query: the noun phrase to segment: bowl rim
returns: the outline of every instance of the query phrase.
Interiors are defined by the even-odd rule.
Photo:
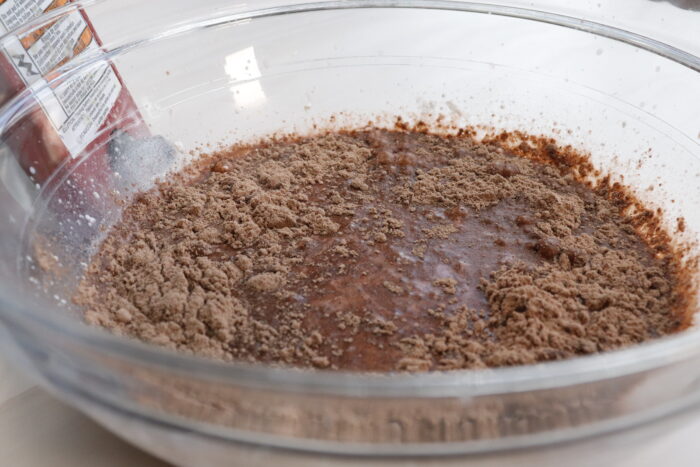
[[[605,380],[649,370],[685,360],[700,354],[700,328],[691,328],[680,334],[614,351],[566,360],[503,368],[473,370],[435,371],[414,374],[398,373],[358,373],[337,371],[282,368],[233,362],[226,363],[172,351],[115,335],[55,313],[47,313],[13,298],[11,293],[0,293],[0,319],[31,332],[36,329],[63,338],[75,339],[109,355],[140,363],[163,367],[170,371],[240,386],[268,387],[280,391],[328,394],[361,397],[443,397],[489,395],[548,389]],[[597,22],[540,10],[507,5],[449,0],[335,0],[306,3],[286,2],[282,5],[210,16],[191,23],[176,25],[152,37],[138,38],[84,58],[75,59],[57,69],[44,87],[67,78],[89,66],[121,55],[136,47],[207,27],[268,17],[321,11],[381,8],[445,10],[459,12],[497,15],[546,23],[577,30],[612,39],[661,56],[700,73],[700,57],[643,35]],[[0,45],[16,34],[23,34],[41,27],[63,15],[107,0],[79,0],[57,9],[0,37]],[[0,130],[6,128],[29,101],[31,95],[28,90],[21,93],[0,109]]]

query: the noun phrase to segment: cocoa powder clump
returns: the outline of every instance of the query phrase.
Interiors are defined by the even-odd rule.
[[[672,256],[664,245],[651,249],[638,233],[638,220],[624,216],[625,203],[604,185],[594,190],[577,181],[571,164],[542,162],[515,155],[494,143],[484,144],[465,138],[372,129],[274,141],[254,147],[235,147],[208,156],[195,171],[138,196],[125,210],[122,220],[113,227],[93,259],[74,298],[88,323],[165,347],[225,360],[363,371],[419,371],[509,366],[561,359],[620,348],[679,331],[687,314]]]

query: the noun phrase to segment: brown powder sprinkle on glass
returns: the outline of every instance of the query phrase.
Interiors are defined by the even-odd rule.
[[[171,181],[138,196],[109,233],[89,267],[74,298],[88,323],[165,347],[225,360],[359,371],[414,371],[463,369],[527,364],[613,350],[681,330],[686,312],[674,264],[662,245],[648,246],[637,233],[637,220],[621,214],[628,203],[604,184],[594,190],[577,181],[567,162],[547,164],[516,155],[494,144],[421,132],[368,129],[271,142],[254,147],[235,147],[209,156],[206,167],[188,182]],[[546,147],[552,161],[560,157],[556,147]]]

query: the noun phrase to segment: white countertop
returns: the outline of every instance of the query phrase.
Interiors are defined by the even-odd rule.
[[[76,410],[62,403],[54,398],[0,359],[0,465],[16,467],[62,467],[95,466],[105,467],[130,466],[149,467],[164,466],[165,464],[131,446],[110,433]]]

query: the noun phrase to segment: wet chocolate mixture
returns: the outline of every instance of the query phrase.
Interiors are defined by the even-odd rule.
[[[544,164],[508,153],[495,145],[477,143],[467,138],[440,136],[417,132],[367,129],[223,150],[207,159],[207,165],[186,183],[170,182],[137,197],[111,231],[91,263],[75,297],[89,323],[166,347],[221,359],[361,371],[423,371],[506,366],[561,359],[614,349],[679,331],[685,314],[671,258],[647,246],[622,212],[624,203],[604,186],[595,190],[575,181],[566,165]]]

